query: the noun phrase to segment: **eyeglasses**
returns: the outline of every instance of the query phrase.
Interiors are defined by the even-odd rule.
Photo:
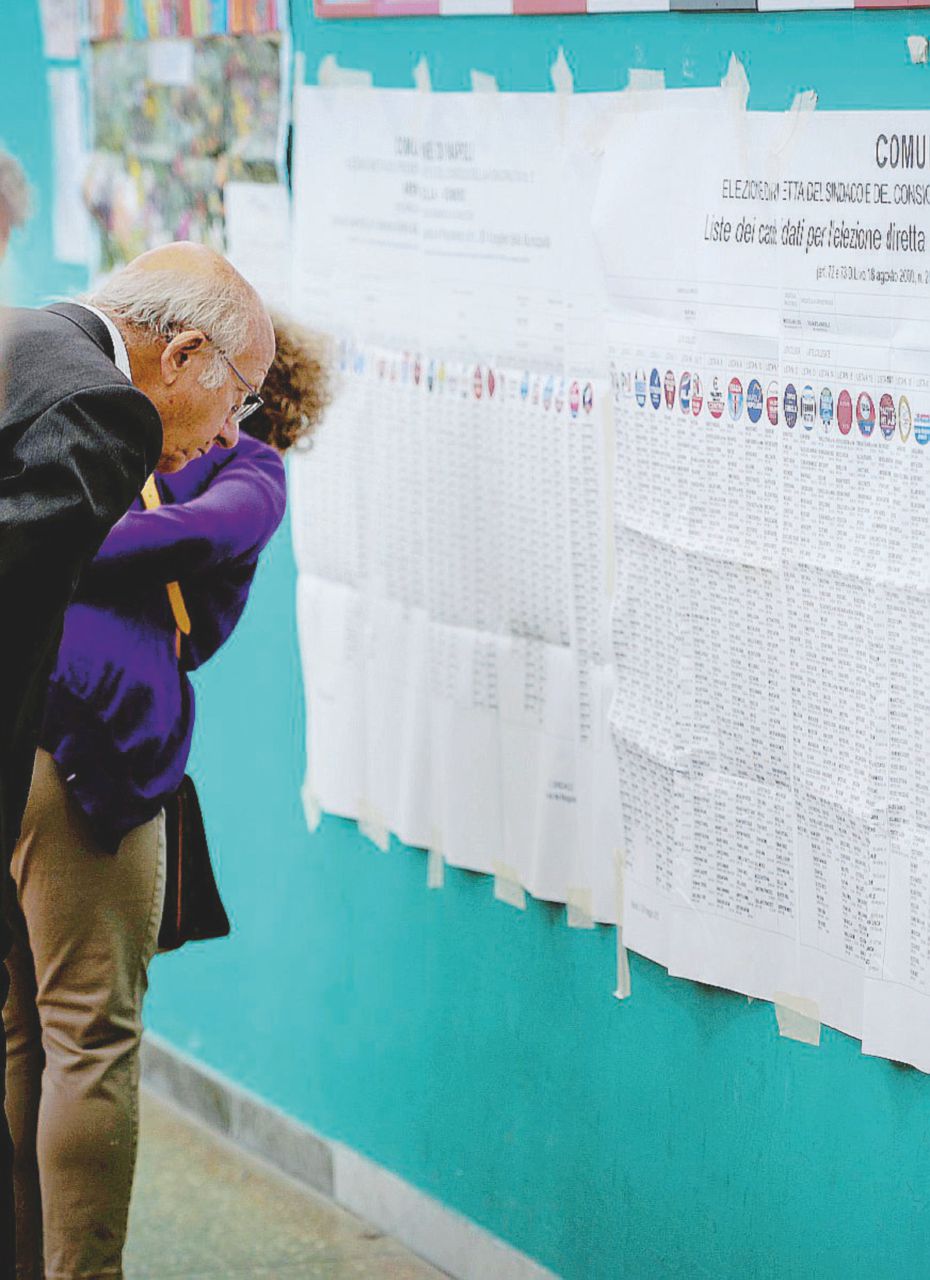
[[[230,416],[233,422],[240,423],[264,405],[263,400],[254,387],[244,377],[229,358],[217,347],[220,355],[239,380],[247,389],[248,393],[245,397],[241,406],[232,412]]]

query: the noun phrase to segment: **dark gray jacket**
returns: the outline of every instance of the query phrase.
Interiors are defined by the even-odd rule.
[[[110,528],[125,512],[159,459],[162,443],[162,424],[154,405],[115,368],[110,333],[97,316],[71,303],[43,309],[9,311],[0,316],[0,839],[0,881],[6,878],[6,866],[20,829],[49,674],[56,655],[64,613],[84,565],[93,557]]]

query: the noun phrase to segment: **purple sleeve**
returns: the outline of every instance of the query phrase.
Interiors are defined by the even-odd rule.
[[[266,449],[260,454],[233,458],[213,477],[204,492],[182,503],[168,503],[153,511],[131,510],[114,526],[82,578],[82,589],[95,593],[138,588],[182,579],[189,581],[218,567],[258,556],[282,520],[286,503],[286,485],[283,463],[277,455]]]

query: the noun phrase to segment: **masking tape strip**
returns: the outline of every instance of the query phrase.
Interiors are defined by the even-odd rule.
[[[777,991],[773,996],[773,1000],[780,1036],[815,1046],[820,1045],[821,1025],[818,1004],[811,999]]]
[[[784,132],[784,136],[774,149],[774,156],[781,163],[785,163],[788,154],[798,130],[800,116],[816,109],[818,101],[818,96],[815,90],[809,89],[797,93],[786,116],[788,126]]]
[[[498,84],[494,75],[472,68],[470,73],[472,93],[484,93],[489,92],[494,93],[498,92]]]
[[[622,926],[617,924],[617,986],[613,994],[617,999],[622,1000],[628,998],[631,993],[631,981],[628,956],[628,952],[623,943],[623,931]]]
[[[413,79],[416,90],[427,93],[432,91],[431,78],[428,61],[425,55],[422,55],[413,70]]]
[[[732,106],[740,111],[744,111],[747,106],[750,88],[748,78],[744,65],[735,53],[731,53],[727,70],[721,81],[721,88],[727,91]]]
[[[526,894],[514,869],[503,864],[495,864],[494,873],[494,896],[497,900],[508,904],[520,910],[526,910]]]
[[[320,61],[317,72],[317,84],[321,87],[329,88],[338,87],[371,88],[373,83],[373,77],[370,71],[340,66],[334,54],[328,54]]]
[[[444,877],[445,863],[443,855],[438,849],[429,848],[427,859],[427,888],[432,890],[444,888]]]
[[[907,37],[908,50],[911,63],[915,65],[926,64],[930,61],[930,43],[927,36],[914,34]]]
[[[818,102],[818,95],[816,90],[812,89],[800,91],[796,94],[790,109],[793,112],[806,112],[816,109]]]
[[[560,46],[556,58],[550,67],[550,73],[553,89],[556,93],[574,93],[574,77],[565,55],[564,48]]]
[[[616,932],[617,954],[617,986],[614,992],[614,997],[621,1000],[631,996],[631,980],[628,956],[623,940],[624,899],[625,879],[625,851],[621,848],[615,848],[614,855],[616,913],[617,917]]]
[[[566,918],[568,927],[578,929],[594,929],[594,925],[591,890],[583,888],[569,888],[566,893]]]
[[[364,804],[359,804],[358,809],[358,816],[357,823],[360,833],[374,844],[383,852],[387,852],[389,847],[389,835],[386,823],[381,816]]]
[[[650,92],[661,91],[665,89],[665,80],[664,71],[660,69],[630,68],[629,70],[626,91],[633,92]]]
[[[322,822],[323,811],[318,798],[312,790],[309,784],[305,784],[301,793],[305,817],[308,829],[312,833],[316,832]]]

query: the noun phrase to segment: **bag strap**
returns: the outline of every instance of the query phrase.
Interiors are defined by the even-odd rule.
[[[175,581],[166,584],[167,595],[176,626],[176,637],[175,641],[176,655],[180,659],[182,634],[186,636],[191,634],[191,623],[179,582]],[[140,493],[146,510],[157,510],[162,504],[153,473],[146,481]]]

